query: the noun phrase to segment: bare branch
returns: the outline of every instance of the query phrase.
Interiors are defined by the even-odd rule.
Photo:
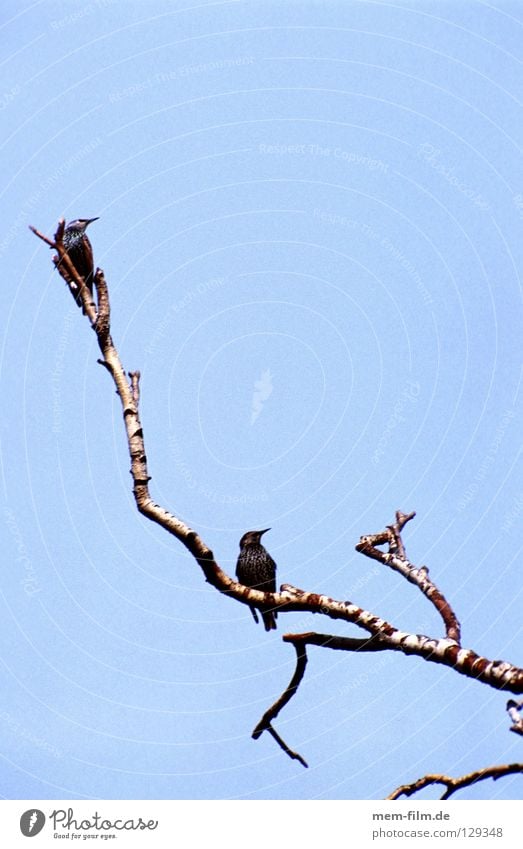
[[[374,651],[393,650],[451,667],[457,672],[495,688],[523,694],[523,669],[503,661],[491,661],[460,645],[460,625],[449,603],[430,579],[426,567],[417,568],[407,559],[401,535],[403,527],[416,515],[397,512],[395,523],[379,533],[362,537],[356,548],[360,552],[392,568],[418,587],[437,609],[445,623],[447,636],[443,640],[401,631],[378,616],[348,601],[339,601],[325,595],[303,590],[285,583],[278,592],[271,593],[249,588],[235,581],[220,568],[212,551],[198,534],[181,519],[153,501],[149,491],[149,475],[142,427],[139,414],[140,392],[140,373],[136,371],[126,374],[110,334],[110,306],[107,286],[102,269],[97,269],[94,277],[98,306],[97,312],[89,291],[76,271],[63,246],[64,219],[58,225],[54,242],[32,227],[32,232],[57,252],[55,262],[62,277],[74,291],[80,290],[85,311],[96,334],[102,357],[99,361],[111,375],[121,402],[129,450],[135,502],[140,513],[163,528],[181,542],[198,563],[207,581],[220,592],[244,604],[258,608],[277,608],[279,612],[311,612],[353,624],[365,630],[370,636],[364,639],[313,633],[284,635],[284,641],[294,644],[297,655],[295,672],[286,690],[264,715],[252,733],[256,740],[267,730],[288,755],[306,765],[302,757],[288,748],[273,728],[271,722],[296,692],[303,677],[307,660],[306,645],[348,651]],[[388,545],[388,553],[378,549],[379,545]]]
[[[43,241],[51,248],[56,249],[56,242],[50,239],[33,226],[29,224],[29,229],[39,238]]]
[[[356,550],[386,565],[399,573],[410,582],[415,584],[440,613],[446,628],[446,636],[460,645],[460,624],[448,601],[436,586],[428,577],[428,571],[426,567],[417,568],[407,559],[401,533],[404,526],[415,516],[415,512],[407,514],[396,511],[396,522],[385,530],[376,534],[362,536],[356,546]],[[381,551],[377,546],[387,544],[389,548],[388,552]]]
[[[272,726],[273,725],[269,725],[267,730],[276,741],[280,747],[291,759],[295,759],[299,761],[305,768],[308,768],[308,764],[305,760],[300,754],[289,748],[285,742]]]
[[[489,778],[496,780],[502,777],[512,774],[523,774],[523,762],[490,767],[475,771],[455,779],[441,774],[429,774],[410,784],[400,786],[388,796],[386,800],[396,800],[402,795],[409,797],[429,785],[438,784],[446,786],[444,793],[440,796],[440,800],[447,800],[458,790]]]
[[[140,371],[129,372],[129,377],[131,381],[131,389],[133,397],[137,406],[139,406],[140,394],[140,389],[139,384],[141,376]]]
[[[283,611],[302,610],[323,614],[334,619],[342,619],[357,625],[377,637],[392,650],[398,650],[408,655],[415,655],[432,662],[452,667],[455,671],[493,687],[518,694],[523,691],[523,670],[503,661],[492,661],[478,655],[470,649],[463,649],[453,640],[445,638],[439,640],[422,635],[401,631],[388,622],[368,611],[353,604],[349,601],[341,602],[325,596],[303,591],[288,584],[283,584],[279,594],[266,594],[266,603],[271,603]],[[329,647],[327,642],[324,647]]]
[[[307,655],[305,645],[303,641],[296,641],[294,645],[297,657],[295,671],[286,689],[281,695],[265,713],[251,734],[256,741],[264,731],[269,731],[278,744],[291,758],[296,759],[305,767],[309,767],[302,756],[290,749],[274,729],[272,725],[272,720],[276,718],[282,709],[290,700],[295,694],[303,678],[307,663]]]
[[[402,559],[407,559],[405,550],[401,536],[401,533],[406,524],[416,516],[415,510],[408,514],[404,514],[400,511],[396,511],[396,522],[387,528],[392,532],[392,539],[390,543],[390,550],[394,552]]]
[[[98,314],[97,312],[95,331],[98,337],[102,342],[101,348],[108,343],[110,328],[110,304],[108,290],[103,271],[97,267],[94,277],[94,283],[97,294]]]
[[[348,638],[311,632],[300,634],[287,634],[283,635],[282,641],[293,644],[297,655],[297,659],[295,671],[286,689],[282,694],[264,714],[252,733],[253,739],[258,739],[264,731],[269,731],[280,746],[291,758],[298,759],[305,767],[309,766],[300,755],[290,750],[272,726],[272,721],[296,693],[303,679],[307,662],[306,645],[317,645],[347,651],[376,651],[388,648],[378,637],[374,636],[367,639]]]
[[[98,317],[89,314],[89,302],[85,305],[103,355],[103,364],[112,376],[121,402],[129,449],[135,501],[138,511],[177,538],[195,558],[208,582],[222,593],[250,606],[278,608],[279,612],[293,612],[308,611],[355,624],[377,638],[384,646],[452,667],[459,672],[498,689],[505,689],[516,694],[523,693],[523,670],[503,661],[490,661],[469,650],[460,648],[457,640],[450,638],[439,640],[402,631],[374,614],[348,601],[339,601],[318,593],[308,592],[287,584],[282,585],[280,592],[270,593],[249,588],[233,580],[218,565],[212,551],[195,531],[179,518],[152,500],[148,485],[150,479],[139,412],[138,380],[132,377],[130,384],[110,334],[110,310],[105,277],[99,268],[94,276],[100,308]],[[395,525],[378,534],[362,537],[356,549],[404,574],[411,581],[416,583],[446,617],[449,632],[459,632],[459,625],[448,604],[426,575],[426,570],[415,568],[405,557],[400,532],[413,515],[397,512]],[[60,253],[64,250],[61,242],[64,224],[62,219],[57,229],[53,245]],[[375,547],[387,542],[391,551],[384,552]],[[64,267],[71,263],[64,251]],[[352,650],[350,643],[345,648]]]
[[[304,645],[312,645],[337,650],[359,652],[374,652],[378,651],[391,650],[391,646],[378,635],[363,639],[343,637],[336,635],[322,634],[314,632],[308,632],[301,634],[283,634],[282,641],[294,644],[301,643]]]
[[[523,735],[523,716],[520,712],[523,708],[523,702],[517,702],[513,700],[508,700],[506,708],[513,723],[509,730],[519,735]]]

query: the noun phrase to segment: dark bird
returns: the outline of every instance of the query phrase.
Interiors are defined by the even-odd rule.
[[[70,222],[64,230],[63,243],[69,257],[78,273],[82,278],[92,297],[93,293],[93,278],[94,272],[93,253],[91,244],[85,232],[88,225],[99,218],[93,218],[91,219],[78,219]],[[74,281],[70,287],[76,303],[83,308],[83,303],[80,291]]]
[[[261,536],[271,528],[263,530],[246,532],[240,540],[240,552],[237,563],[236,574],[238,581],[248,587],[265,592],[276,592],[276,564],[265,548],[261,543]],[[261,614],[266,632],[276,628],[277,611],[273,610],[258,608]],[[259,622],[255,606],[250,606],[255,622]]]

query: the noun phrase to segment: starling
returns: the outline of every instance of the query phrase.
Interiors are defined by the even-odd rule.
[[[271,528],[259,531],[250,531],[244,534],[240,541],[240,552],[237,563],[236,574],[239,582],[248,587],[265,592],[276,592],[276,564],[261,543],[261,536]],[[259,608],[267,632],[276,628],[277,611]],[[250,608],[256,623],[258,623],[258,618],[255,607],[251,606]]]
[[[93,276],[94,272],[93,253],[91,244],[85,232],[88,225],[94,221],[98,220],[98,218],[80,219],[70,222],[65,229],[63,239],[63,243],[68,255],[72,262],[77,272],[83,279],[92,297],[93,293]],[[74,281],[70,287],[74,298],[77,305],[81,306],[84,313],[82,297]]]

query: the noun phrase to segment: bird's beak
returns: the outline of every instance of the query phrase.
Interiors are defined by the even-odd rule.
[[[260,536],[264,534],[270,530],[272,529],[270,528],[269,528],[259,531]]]
[[[91,223],[92,223],[97,220],[99,220],[99,217],[94,217],[96,218],[88,219],[87,222],[86,226]]]

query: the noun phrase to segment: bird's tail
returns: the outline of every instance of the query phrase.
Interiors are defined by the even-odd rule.
[[[265,628],[266,631],[275,630],[277,629],[276,621],[277,615],[276,611],[262,611],[262,616]]]

